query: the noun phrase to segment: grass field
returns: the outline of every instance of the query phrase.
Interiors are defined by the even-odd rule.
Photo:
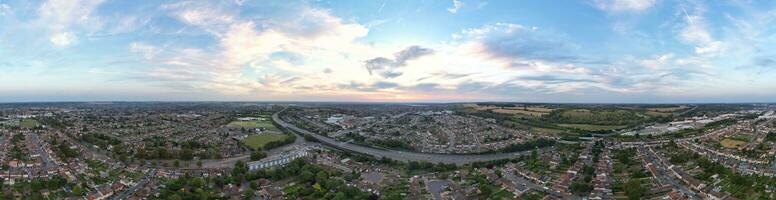
[[[497,113],[512,114],[521,114],[531,116],[543,116],[548,114],[549,113],[540,112],[530,111],[519,109],[493,109],[492,111]]]
[[[720,143],[721,145],[726,148],[736,148],[740,146],[745,145],[747,142],[739,140],[731,139],[727,138],[720,141]]]
[[[515,195],[511,192],[510,192],[507,190],[503,189],[491,194],[490,199],[498,200],[501,199],[501,200],[508,199],[514,199]]]
[[[661,116],[669,116],[673,115],[672,113],[668,112],[649,111],[645,112],[646,115],[654,117]]]
[[[562,116],[567,117],[591,117],[594,115],[590,110],[584,109],[574,109],[576,110],[571,110],[563,112],[562,115]]]
[[[246,138],[242,140],[243,143],[251,148],[256,149],[260,149],[264,147],[264,145],[270,142],[275,141],[279,141],[284,140],[287,136],[280,133],[269,132],[265,133],[254,135],[247,136]]]
[[[537,127],[531,127],[531,130],[542,133],[555,134],[557,134],[565,132],[564,130],[553,129]]]
[[[276,128],[272,123],[271,121],[267,120],[256,120],[252,121],[235,121],[228,124],[231,126],[238,126],[246,128],[259,128],[276,129]]]
[[[462,106],[469,108],[479,111],[484,111],[489,110],[493,112],[505,114],[521,115],[539,117],[544,116],[548,114],[555,109],[551,109],[542,107],[502,107],[490,105],[482,106],[475,104],[465,104]]]
[[[544,112],[548,113],[554,111],[554,109],[547,108],[541,107],[527,107],[526,109],[530,111],[540,112]]]
[[[37,120],[33,119],[22,119],[19,124],[21,127],[26,128],[33,128],[39,126],[40,124]]]
[[[673,107],[656,108],[652,108],[646,109],[650,111],[661,112],[672,112],[683,109],[688,108],[687,106],[681,105],[683,106]]]
[[[583,130],[593,131],[610,130],[625,128],[627,126],[622,125],[618,126],[619,125],[604,125],[584,124],[558,124],[558,126],[565,127],[582,129]]]

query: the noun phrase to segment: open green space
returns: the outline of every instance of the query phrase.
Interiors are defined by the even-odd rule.
[[[237,126],[245,128],[259,128],[276,129],[276,128],[272,123],[271,121],[267,120],[255,120],[251,121],[235,121],[228,124],[231,126]]]
[[[558,124],[558,126],[571,128],[575,128],[585,130],[591,131],[612,130],[621,129],[626,127],[628,126],[622,125],[605,125],[585,124]]]
[[[22,119],[19,124],[21,127],[26,128],[34,128],[40,126],[40,124],[37,120],[33,119]]]
[[[247,136],[246,138],[242,140],[243,143],[253,149],[260,149],[264,148],[265,145],[271,142],[278,141],[282,141],[288,137],[287,135],[279,133],[269,132],[265,133]]]
[[[721,145],[726,148],[737,148],[746,144],[748,142],[744,141],[735,139],[728,138],[726,138],[721,141],[720,142]]]

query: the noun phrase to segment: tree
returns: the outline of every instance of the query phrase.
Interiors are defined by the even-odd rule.
[[[300,174],[300,180],[304,182],[312,182],[314,179],[315,175],[311,172],[307,170],[303,170]]]
[[[257,151],[253,151],[250,155],[250,160],[252,161],[256,161],[267,157],[267,154],[264,152],[260,150],[255,150]]]
[[[81,186],[77,185],[75,186],[74,186],[71,192],[71,196],[74,196],[79,197],[83,195],[83,188],[82,190]]]
[[[203,166],[203,162],[200,160],[198,161],[197,161],[196,165],[201,168]]]
[[[329,176],[327,172],[323,171],[319,171],[316,175],[316,180],[319,182],[323,182],[327,180]]]
[[[252,199],[255,195],[255,193],[252,188],[251,190],[250,188],[246,190],[242,195],[242,196],[244,200],[248,200]]]
[[[646,189],[641,187],[641,182],[636,179],[632,179],[626,183],[623,187],[628,197],[628,199],[634,200],[641,199],[641,198],[646,191]]]
[[[192,179],[190,183],[192,187],[197,188],[204,188],[206,183],[206,181],[201,177],[196,177]]]
[[[171,200],[183,200],[181,199],[183,198],[176,194],[174,194],[170,196],[166,199]]]

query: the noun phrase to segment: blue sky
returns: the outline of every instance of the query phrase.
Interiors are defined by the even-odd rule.
[[[0,0],[0,101],[83,101],[142,100],[331,101],[379,101],[412,102],[489,101],[631,103],[712,102],[773,102],[776,98],[776,1],[621,0],[535,1],[434,0],[310,1],[220,1]]]

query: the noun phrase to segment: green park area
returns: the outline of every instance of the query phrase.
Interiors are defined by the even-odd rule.
[[[34,128],[40,126],[40,124],[37,120],[33,119],[22,119],[19,124],[21,127],[26,128]]]
[[[259,118],[258,120],[242,121],[234,121],[228,124],[230,126],[237,126],[245,128],[266,128],[272,130],[278,130],[273,124],[270,119],[266,118]]]
[[[242,139],[242,143],[251,148],[257,150],[265,149],[269,149],[284,145],[293,142],[294,138],[291,138],[288,134],[284,134],[281,130],[274,125],[268,116],[259,116],[257,120],[241,121],[234,121],[228,124],[230,126],[239,127],[247,129],[263,128],[267,129],[257,134],[252,134]]]
[[[605,125],[585,124],[558,124],[558,126],[564,127],[575,128],[590,131],[615,130],[618,129],[626,128],[628,126],[622,125]]]
[[[288,136],[284,134],[273,132],[266,132],[268,133],[264,133],[247,136],[246,138],[242,140],[243,143],[249,147],[253,149],[262,149],[269,143],[273,142],[277,142],[285,140]]]

